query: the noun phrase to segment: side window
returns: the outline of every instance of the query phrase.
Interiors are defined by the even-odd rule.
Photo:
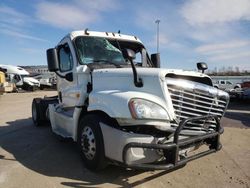
[[[134,55],[136,55],[136,57],[134,61],[135,65],[142,66],[142,54],[139,52],[138,52]]]
[[[73,62],[72,53],[71,55],[70,49],[68,45],[66,45],[62,46],[59,50],[59,64],[60,70],[61,72],[65,72],[71,70],[73,66]]]
[[[225,84],[225,81],[221,81],[221,84]]]
[[[229,81],[227,81],[226,84],[231,85],[233,84]]]

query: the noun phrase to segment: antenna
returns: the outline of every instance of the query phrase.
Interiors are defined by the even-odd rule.
[[[159,25],[160,21],[158,18],[155,22],[157,25],[157,53],[159,53]]]

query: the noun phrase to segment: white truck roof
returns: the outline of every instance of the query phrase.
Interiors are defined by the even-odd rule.
[[[29,75],[29,72],[28,72],[24,69],[20,67],[12,65],[6,65],[0,64],[0,67],[6,69],[7,69],[7,73],[10,74],[14,74],[25,75]]]
[[[121,34],[122,33],[106,32],[91,31],[87,30],[80,30],[76,31],[73,31],[64,37],[70,37],[71,39],[71,40],[79,36],[86,36],[103,37],[113,39],[124,40],[136,42],[143,44],[142,43],[136,36]]]

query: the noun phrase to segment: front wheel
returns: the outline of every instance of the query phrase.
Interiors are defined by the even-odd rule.
[[[100,122],[105,122],[104,118],[101,117],[96,115],[86,115],[80,120],[78,132],[78,144],[81,154],[84,163],[87,168],[91,170],[100,170],[106,167],[107,163],[105,156],[104,147],[103,137],[100,125]]]
[[[35,126],[40,126],[42,123],[40,109],[39,104],[40,106],[41,99],[39,98],[35,98],[34,100],[33,98],[32,105],[32,119]]]

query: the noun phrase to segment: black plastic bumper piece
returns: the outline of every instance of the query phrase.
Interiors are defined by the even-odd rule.
[[[126,166],[130,168],[138,169],[151,170],[172,170],[179,167],[183,166],[188,162],[202,157],[215,152],[221,149],[223,147],[220,143],[220,136],[224,131],[220,124],[218,117],[215,115],[206,115],[208,116],[203,116],[190,118],[182,121],[176,130],[174,134],[174,138],[172,143],[162,144],[137,143],[135,142],[129,143],[124,147],[123,152],[123,161]],[[153,163],[129,164],[128,160],[126,155],[129,148],[142,148],[158,150],[162,150],[165,155],[165,160],[158,163]],[[188,122],[203,119],[207,119],[210,118],[214,118],[216,121],[216,126],[215,131],[205,134],[197,136],[194,136],[190,138],[179,140],[179,136],[182,130]],[[210,145],[208,150],[185,158],[179,159],[179,151],[190,147],[195,146],[202,143],[206,143]]]

